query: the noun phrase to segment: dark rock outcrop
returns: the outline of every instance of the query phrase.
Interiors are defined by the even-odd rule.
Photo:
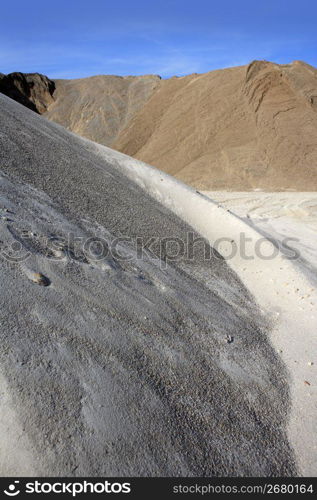
[[[41,114],[47,111],[48,106],[53,102],[53,95],[55,88],[55,83],[47,77],[38,73],[25,73],[15,72],[7,75],[0,74],[0,92],[4,94],[36,112]]]

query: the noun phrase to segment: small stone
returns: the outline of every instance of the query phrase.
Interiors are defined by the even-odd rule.
[[[48,286],[50,285],[50,281],[47,277],[40,273],[33,273],[32,278],[31,277],[32,281],[33,282],[41,286]]]
[[[232,336],[228,335],[227,334],[225,341],[226,339],[226,341],[228,344],[233,343],[234,339]]]
[[[310,366],[313,366],[314,364],[314,363],[310,361],[311,362],[308,362],[309,367]]]

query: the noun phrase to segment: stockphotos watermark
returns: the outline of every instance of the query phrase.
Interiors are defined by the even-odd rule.
[[[154,490],[159,498],[170,499],[175,499],[181,496],[197,497],[197,495],[208,498],[215,495],[232,494],[240,498],[240,494],[248,496],[263,496],[263,494],[309,494],[312,498],[316,490],[316,478],[267,478],[239,478],[235,477],[205,478],[150,478],[146,477],[130,478],[66,478],[21,478],[17,480],[10,478],[0,478],[0,489],[6,497],[15,497],[24,498],[29,495],[40,495],[47,497],[54,495],[61,497],[77,498],[98,496],[100,498],[105,495],[125,495],[129,498],[138,499],[145,497],[151,498]]]
[[[128,494],[132,492],[131,483],[127,482],[113,482],[106,480],[93,482],[89,480],[77,481],[72,482],[64,481],[49,482],[36,480],[34,481],[27,482],[22,486],[19,480],[14,480],[4,490],[4,494],[8,497],[13,497],[17,496],[21,493],[25,494],[66,494],[75,497],[82,494]]]
[[[211,246],[207,240],[191,231],[187,232],[184,239],[170,236],[161,238],[153,236],[149,238],[123,236],[111,238],[77,236],[73,232],[62,236],[45,236],[26,231],[20,235],[15,235],[10,243],[0,246],[0,253],[8,262],[19,263],[26,261],[31,255],[38,254],[52,260],[59,261],[69,258],[83,263],[106,261],[110,259],[120,262],[145,259],[146,255],[160,259],[162,268],[168,263],[183,260],[195,260],[198,252],[201,258],[206,261],[217,259],[230,261],[238,256],[242,260],[248,261],[256,259],[273,260],[279,255],[289,260],[295,260],[299,258],[300,254],[293,244],[300,241],[296,238],[285,238],[281,241],[271,238],[260,237],[255,241],[244,233],[240,233],[238,238],[223,237],[215,240]]]

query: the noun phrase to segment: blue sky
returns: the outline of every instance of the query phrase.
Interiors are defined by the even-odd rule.
[[[206,0],[111,0],[55,0],[51,2],[16,0],[11,2],[2,2],[0,13],[0,72],[6,73],[14,71],[41,72],[53,78],[73,78],[101,74],[159,74],[163,77],[208,71],[214,69],[244,64],[254,59],[266,59],[285,64],[299,58],[317,67],[317,0],[280,0],[242,1],[224,0],[220,1]]]

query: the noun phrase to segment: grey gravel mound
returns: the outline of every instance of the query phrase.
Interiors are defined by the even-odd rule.
[[[39,475],[114,476],[227,476],[273,476],[296,475],[297,469],[286,435],[289,401],[287,372],[268,340],[270,326],[241,281],[215,252],[209,261],[204,260],[202,245],[194,245],[192,257],[166,263],[157,243],[139,259],[135,239],[177,237],[185,240],[190,227],[117,170],[122,155],[113,151],[113,160],[108,163],[96,154],[95,145],[50,122],[4,96],[0,96],[0,231],[1,343],[2,401],[10,401],[10,409],[1,406],[0,428],[11,440],[11,455],[4,461],[5,438],[1,453],[2,474],[21,475],[27,473]],[[117,248],[128,260],[109,254],[99,259],[81,243],[97,236],[109,244],[117,237],[124,237]],[[40,275],[48,279],[47,286],[39,286]],[[64,245],[70,234],[74,236],[71,245]],[[28,457],[21,465],[20,456]]]

